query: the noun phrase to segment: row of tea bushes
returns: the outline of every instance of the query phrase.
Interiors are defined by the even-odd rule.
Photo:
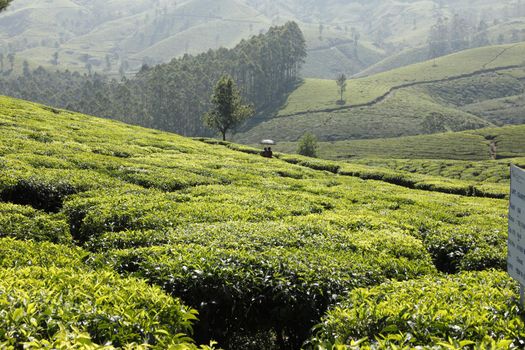
[[[504,272],[491,271],[465,273],[440,277],[431,276],[409,281],[387,283],[371,288],[353,290],[345,300],[330,310],[318,326],[316,335],[309,344],[321,349],[341,348],[384,349],[434,347],[446,349],[522,349],[525,345],[525,324],[522,317],[517,284]]]
[[[108,231],[116,232],[128,229],[153,229],[173,227],[183,224],[205,222],[209,223],[231,221],[259,221],[280,219],[289,216],[298,216],[322,212],[333,205],[328,201],[320,201],[317,196],[298,191],[291,196],[288,192],[270,191],[265,193],[261,189],[240,186],[230,187],[226,189],[222,186],[201,186],[189,192],[166,193],[154,190],[127,191],[109,190],[84,193],[68,200],[65,205],[65,212],[71,225],[73,236],[82,242]]]
[[[366,180],[377,180],[409,188],[446,193],[477,197],[504,198],[508,197],[508,188],[504,184],[490,183],[479,183],[476,180],[468,181],[437,176],[432,176],[424,174],[416,174],[398,169],[390,169],[380,163],[379,166],[375,165],[374,160],[364,160],[353,163],[343,163],[326,160],[311,158],[298,155],[290,155],[277,153],[275,156],[279,159],[291,164],[295,164],[315,170],[326,171],[336,174],[347,176],[357,177]],[[227,142],[218,142],[207,139],[197,139],[203,142],[210,144],[218,144],[240,152],[251,154],[259,154],[258,150],[250,147],[238,145]],[[367,162],[368,162],[375,166],[368,165]]]
[[[89,339],[79,338],[80,344],[109,344],[118,348],[135,344],[149,344],[158,349],[164,349],[171,345],[186,343],[191,346],[191,340],[176,334],[191,332],[191,324],[196,318],[193,312],[174,299],[163,294],[158,288],[149,286],[138,280],[121,278],[113,272],[92,272],[66,268],[62,269],[56,268],[27,267],[18,269],[0,269],[0,347],[37,347],[36,344],[44,345],[45,341],[54,342],[64,333],[77,337],[82,334],[89,335]]]
[[[379,239],[379,234],[367,243],[364,238],[349,250],[337,249],[337,243],[323,242],[325,246],[314,245],[314,242],[295,248],[278,245],[265,247],[266,243],[261,240],[259,247],[245,248],[241,243],[235,246],[233,237],[221,247],[219,235],[209,238],[210,245],[193,243],[173,244],[162,246],[109,251],[101,254],[92,262],[92,266],[110,266],[122,274],[146,279],[199,310],[200,320],[196,332],[202,339],[196,338],[200,343],[214,338],[222,346],[229,347],[233,331],[241,331],[246,335],[253,335],[263,331],[271,331],[286,340],[289,347],[298,348],[309,333],[310,329],[324,313],[327,307],[350,290],[359,286],[375,285],[390,279],[403,280],[436,273],[429,257],[415,240],[412,247],[405,246],[410,252],[401,251],[400,256],[372,246],[381,246],[375,240]],[[391,241],[401,243],[406,236],[396,236]],[[214,228],[206,228],[202,235],[212,234]],[[175,232],[172,239],[177,240]],[[411,255],[413,259],[402,255]]]
[[[23,240],[48,241],[58,243],[71,243],[71,236],[69,232],[69,226],[65,216],[61,214],[50,214],[37,210],[32,207],[0,202],[0,238],[6,237],[10,237]]]
[[[83,263],[89,254],[80,248],[46,242],[21,241],[3,237],[0,241],[0,348],[5,349],[75,348],[82,349],[116,348],[197,349],[191,337],[193,324],[197,319],[195,311],[185,306],[156,287],[148,286],[145,282],[132,278],[122,278],[112,271],[91,269]]]

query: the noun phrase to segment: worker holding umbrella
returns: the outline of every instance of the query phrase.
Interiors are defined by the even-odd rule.
[[[272,147],[265,147],[263,151],[261,153],[262,156],[266,158],[272,158],[273,156],[273,152],[271,148]],[[261,144],[266,145],[276,145],[275,141],[267,139],[261,141]]]

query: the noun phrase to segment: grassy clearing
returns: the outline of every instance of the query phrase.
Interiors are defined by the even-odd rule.
[[[264,159],[247,147],[219,142],[211,144],[163,133],[2,97],[0,101],[0,208],[14,219],[2,235],[0,282],[0,311],[10,316],[0,321],[0,335],[19,329],[22,321],[31,330],[32,338],[0,336],[1,346],[75,346],[84,342],[115,346],[190,347],[216,340],[224,348],[300,348],[327,309],[357,288],[375,287],[393,281],[412,281],[471,270],[505,269],[507,201],[418,190],[439,187],[441,191],[473,195],[476,188],[467,183],[424,183],[430,178],[400,178],[385,172],[373,172],[372,167],[283,155],[278,159]],[[47,309],[26,307],[22,300],[39,305],[51,305],[56,325],[42,332],[30,321],[47,317]],[[370,171],[361,177],[343,176],[359,168]],[[467,314],[460,301],[450,307],[458,314]],[[490,304],[492,291],[478,296]],[[484,285],[484,278],[474,279],[468,283]],[[481,324],[489,328],[493,324],[485,319]],[[512,340],[511,331],[500,336]],[[44,224],[36,225],[30,219],[37,218]],[[191,334],[194,341],[178,333]],[[197,322],[192,309],[199,311]],[[496,318],[497,312],[485,311]],[[81,287],[87,294],[76,293]]]

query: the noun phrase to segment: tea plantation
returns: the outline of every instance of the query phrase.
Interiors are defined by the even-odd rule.
[[[247,147],[208,140],[194,140],[0,96],[0,348],[14,349],[59,348],[98,349],[124,348],[183,349],[201,348],[250,349],[408,348],[441,346],[471,348],[523,348],[525,333],[516,285],[506,274],[507,203],[504,192],[491,192],[464,181],[433,178],[429,175],[395,176],[395,171],[378,173],[366,165],[330,162],[283,154],[266,160]]]

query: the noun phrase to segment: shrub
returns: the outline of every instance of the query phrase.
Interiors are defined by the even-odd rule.
[[[191,339],[178,333],[191,334],[191,325],[195,319],[195,313],[175,300],[163,294],[161,290],[134,279],[123,279],[110,272],[101,271],[93,272],[53,268],[30,267],[19,269],[0,269],[0,343],[2,347],[33,348],[50,343],[63,342],[64,337],[71,339],[69,345],[80,346],[84,344],[112,345],[116,347],[123,347],[135,344],[148,344],[155,348],[164,349],[171,345],[179,344],[193,347]]]
[[[88,254],[80,248],[44,242],[20,241],[9,238],[4,238],[0,240],[0,268],[10,268],[31,266],[50,267],[61,267],[82,268],[84,265],[82,261]]]
[[[317,138],[311,133],[307,132],[299,139],[297,149],[297,153],[304,156],[311,157],[317,157],[317,151],[318,147],[317,142]]]
[[[69,232],[68,224],[64,216],[59,214],[49,214],[32,208],[27,206],[22,206],[9,203],[0,203],[0,238],[5,237],[10,237],[24,240],[47,241],[58,243],[67,243],[71,242],[71,236]]]
[[[310,328],[336,299],[354,287],[378,284],[390,278],[405,279],[435,272],[428,256],[418,241],[406,236],[392,236],[391,241],[385,240],[386,232],[368,239],[366,234],[359,240],[357,235],[333,236],[321,230],[316,233],[304,228],[296,233],[293,228],[288,229],[290,238],[282,231],[272,234],[271,227],[260,223],[259,227],[246,227],[238,231],[234,229],[230,231],[224,226],[201,227],[202,231],[184,236],[184,232],[160,233],[157,240],[153,232],[145,235],[157,242],[178,241],[184,243],[173,243],[160,247],[120,250],[111,250],[95,259],[93,266],[111,266],[121,273],[147,279],[199,310],[201,321],[196,327],[196,338],[200,343],[215,339],[226,348],[239,332],[250,335],[257,334],[262,331],[272,331],[283,339],[287,339],[288,346],[298,348],[307,337]],[[133,244],[125,239],[121,241],[113,240],[116,244]],[[140,234],[130,233],[131,240]],[[264,228],[269,229],[268,235],[263,234]],[[245,245],[249,240],[256,241],[250,245]],[[392,250],[394,244],[400,245]]]
[[[391,282],[367,289],[359,289],[352,291],[342,303],[328,312],[319,326],[315,338],[311,341],[312,345],[322,345],[329,349],[332,345],[348,346],[359,341],[361,347],[379,349],[428,347],[435,346],[445,348],[463,348],[520,349],[524,346],[525,330],[518,298],[517,284],[510,279],[505,272],[486,271],[441,277],[430,276],[421,279],[402,282]]]

